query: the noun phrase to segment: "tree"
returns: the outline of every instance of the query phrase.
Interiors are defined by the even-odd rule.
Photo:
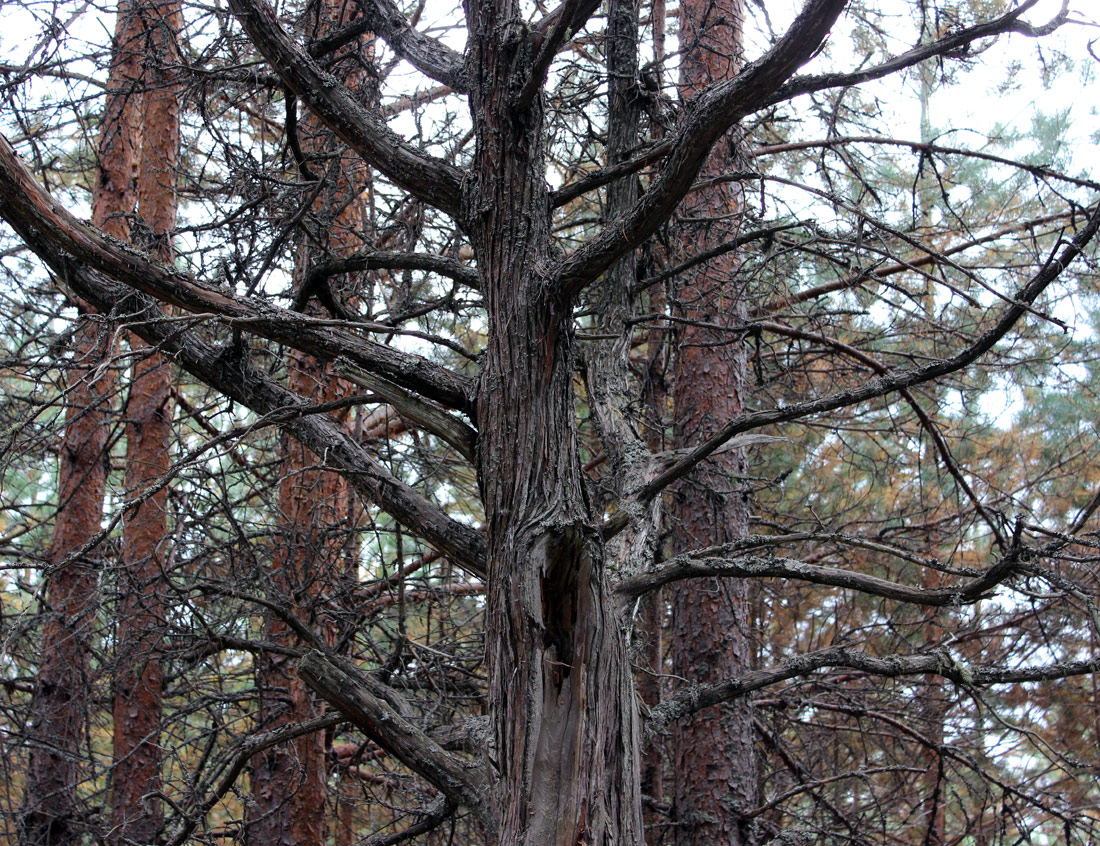
[[[161,649],[175,685],[207,690],[206,712],[165,699],[177,767],[197,774],[162,786],[174,799],[163,839],[180,844],[237,790],[245,764],[280,744],[349,722],[365,735],[341,772],[424,800],[402,832],[378,832],[377,843],[422,833],[461,816],[489,843],[644,843],[643,802],[663,814],[668,796],[642,796],[642,751],[696,716],[755,697],[760,777],[748,759],[732,763],[743,779],[729,817],[743,840],[867,841],[866,831],[910,843],[915,829],[894,789],[915,739],[899,704],[933,674],[959,689],[957,745],[935,751],[963,771],[951,788],[980,796],[942,824],[950,836],[980,838],[999,824],[1087,837],[1095,826],[1080,777],[1069,805],[1053,793],[1051,774],[1095,758],[1095,750],[1055,753],[1039,742],[1016,750],[1035,774],[1017,787],[995,750],[1015,717],[1045,721],[1018,701],[1056,679],[1076,691],[1097,669],[1088,509],[1052,516],[1019,494],[1016,522],[1002,518],[1004,471],[934,425],[963,419],[946,406],[930,425],[918,395],[925,385],[975,401],[1052,345],[1044,329],[1059,296],[1087,298],[1087,253],[1100,221],[1093,182],[1053,163],[848,129],[875,122],[861,86],[927,62],[948,67],[996,39],[1046,36],[1070,20],[1068,9],[1044,27],[1026,22],[1034,2],[961,11],[935,36],[890,56],[877,12],[846,0],[812,0],[754,59],[672,99],[659,66],[638,68],[642,26],[633,3],[611,2],[606,28],[594,2],[568,3],[546,14],[509,2],[467,2],[461,55],[385,0],[365,1],[341,30],[294,37],[264,0],[231,0],[232,19],[189,8],[193,33],[179,63],[196,91],[180,178],[194,206],[172,266],[81,223],[34,178],[9,141],[0,141],[0,215],[65,288],[123,324],[221,399],[189,416],[220,421],[204,444],[181,444],[172,491],[217,493],[216,506],[181,518],[181,563],[166,578],[179,609]],[[661,587],[690,581],[722,591],[742,578],[760,582],[756,631],[743,631],[728,677],[682,677],[704,657],[678,659],[658,701],[639,713],[632,644],[637,603]],[[371,513],[359,584],[333,597],[327,577],[305,585],[275,578],[300,551],[284,537],[293,521],[313,553],[326,555],[296,504],[264,523],[280,482],[259,432],[272,425],[301,445],[300,479],[339,472]],[[339,166],[324,174],[295,134],[298,101],[375,172],[367,198],[378,215],[355,254],[326,256],[285,286],[323,192],[340,185]],[[754,486],[762,509],[727,526],[672,532],[670,498],[696,484],[727,495]],[[274,672],[241,690],[241,666],[288,665],[334,712],[273,719],[257,701],[279,691]],[[973,159],[1017,175],[1000,219],[945,178],[945,163]],[[938,229],[906,222],[897,149],[938,170]],[[669,408],[644,409],[641,359],[672,326],[680,333]],[[432,84],[378,103],[359,78],[338,82],[348,57],[379,77],[411,66]],[[386,406],[403,420],[380,449],[349,431],[338,413],[355,404]],[[965,638],[927,643],[932,627],[898,609],[973,608]],[[748,397],[689,419],[692,388],[742,378]],[[312,357],[321,380],[338,373],[366,389],[352,396],[307,391],[293,370]],[[948,496],[908,496],[921,479],[919,432],[931,440]],[[707,269],[733,278],[733,306],[692,303]],[[346,299],[330,280],[375,271],[378,294]],[[750,756],[748,707],[736,708],[740,755]],[[719,27],[720,6],[699,6],[699,28]],[[800,121],[823,136],[803,138],[787,110],[801,97]],[[819,52],[839,70],[798,75]],[[22,148],[66,146],[47,130]],[[915,553],[911,532],[945,536]],[[738,587],[735,625],[752,626]],[[746,141],[739,159],[724,154],[730,138]],[[928,309],[926,277],[935,280],[938,309]],[[66,79],[78,71],[63,63],[43,69]],[[268,619],[259,633],[241,620],[260,613]],[[211,468],[202,455],[233,448]],[[312,291],[329,314],[306,308]],[[373,54],[367,31],[387,45]],[[254,578],[273,575],[261,596]]]
[[[84,828],[76,798],[78,786],[85,778],[81,748],[90,691],[90,655],[102,551],[89,545],[97,531],[105,494],[108,432],[106,406],[115,386],[109,366],[112,333],[84,302],[76,303],[85,314],[76,332],[72,364],[68,371],[66,422],[58,480],[58,510],[50,556],[53,572],[44,582],[42,643],[31,709],[31,747],[20,817],[20,843],[45,845],[73,842]],[[99,138],[92,218],[95,225],[108,235],[125,240],[130,233],[128,216],[135,200],[134,170],[138,153],[135,143],[140,117],[140,13],[128,3],[119,7],[108,83],[108,96]]]
[[[686,449],[714,434],[721,424],[745,411],[747,368],[746,346],[734,340],[744,325],[749,297],[737,268],[738,254],[730,250],[674,277],[672,317],[677,321],[673,377],[673,448]],[[744,811],[756,806],[757,775],[751,702],[743,700],[719,705],[717,714],[696,714],[678,723],[673,730],[677,843],[716,842],[737,844],[754,842]],[[709,684],[742,674],[751,668],[751,629],[748,582],[721,577],[711,581],[689,580],[670,585],[671,669],[674,675]],[[673,549],[711,548],[744,539],[749,533],[749,487],[741,481],[747,473],[743,450],[733,449],[709,460],[674,492],[669,508]],[[679,81],[686,101],[708,86],[735,78],[742,65],[744,6],[739,3],[682,3],[679,34],[684,52]],[[716,181],[685,198],[678,213],[683,249],[676,260],[691,262],[711,245],[729,242],[747,228],[740,213],[746,205],[739,184],[720,181],[723,174],[739,170],[745,159],[741,140],[732,135],[715,149],[699,175]]]

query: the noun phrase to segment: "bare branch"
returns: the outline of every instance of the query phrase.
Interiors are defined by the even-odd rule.
[[[482,533],[452,519],[418,492],[395,477],[365,451],[338,423],[323,415],[291,412],[310,407],[302,398],[284,388],[253,365],[247,349],[239,345],[221,352],[190,333],[179,333],[151,298],[105,278],[69,257],[54,253],[38,241],[38,233],[18,218],[12,224],[34,250],[84,299],[105,313],[114,313],[119,320],[130,322],[130,329],[201,381],[261,414],[288,413],[283,428],[318,456],[328,468],[344,475],[359,494],[393,516],[396,520],[436,548],[457,565],[482,578],[486,576],[486,544]]]
[[[653,185],[633,207],[562,261],[554,271],[554,279],[562,299],[569,300],[595,279],[625,252],[638,246],[658,228],[690,190],[713,145],[740,119],[765,105],[779,86],[814,55],[847,4],[847,0],[809,0],[787,32],[765,56],[748,66],[732,80],[712,86],[699,95],[682,119],[668,159]]]
[[[599,0],[563,0],[560,6],[545,17],[537,26],[533,35],[534,46],[538,51],[528,78],[516,101],[516,108],[522,108],[529,104],[544,84],[549,67],[561,46],[580,30],[600,5]]]
[[[396,712],[382,699],[379,683],[362,674],[352,666],[313,650],[299,661],[298,674],[315,692],[339,710],[377,744],[436,787],[451,801],[469,808],[489,830],[495,828],[495,819],[491,809],[487,779],[477,766],[464,762],[447,752],[426,734]]]
[[[645,726],[646,737],[651,739],[666,730],[671,723],[711,706],[747,695],[754,691],[825,668],[847,668],[878,676],[891,677],[932,674],[941,676],[961,685],[983,686],[1053,680],[1095,673],[1100,669],[1100,658],[1011,669],[982,665],[969,665],[953,658],[945,652],[922,655],[877,657],[864,652],[843,647],[831,647],[792,658],[771,669],[752,671],[739,678],[705,686],[690,686],[662,702],[651,711]]]
[[[270,731],[250,736],[235,749],[231,759],[216,769],[214,775],[222,774],[215,784],[210,776],[194,790],[194,794],[200,798],[183,809],[184,820],[167,836],[166,846],[182,846],[205,817],[233,786],[240,774],[256,754],[264,750],[301,736],[330,728],[344,721],[346,717],[336,712],[330,712],[303,723],[291,723]]]
[[[35,232],[33,249],[46,261],[67,255],[163,302],[193,313],[219,315],[234,325],[324,359],[343,356],[358,365],[450,407],[468,410],[471,406],[472,387],[468,381],[427,360],[322,324],[313,326],[301,315],[203,285],[189,276],[155,262],[142,252],[109,237],[75,218],[43,190],[27,170],[7,140],[0,135],[0,215],[16,228]]]
[[[957,31],[944,37],[916,47],[901,55],[875,66],[854,72],[826,74],[796,78],[779,88],[761,107],[780,103],[801,95],[832,88],[847,87],[878,79],[938,56],[951,55],[965,55],[974,42],[1006,33],[1015,33],[1033,37],[1051,32],[1068,21],[1066,6],[1047,24],[1037,28],[1020,20],[1022,15],[1037,4],[1039,0],[1028,0],[1020,6],[993,20]]]
[[[423,270],[447,277],[474,290],[480,290],[480,283],[476,269],[464,265],[454,259],[444,256],[386,251],[369,251],[336,259],[311,268],[302,285],[302,289],[309,289],[320,281],[332,276],[365,270],[386,269],[402,269]]]
[[[704,577],[780,578],[838,587],[908,603],[932,607],[957,606],[978,601],[1013,574],[1020,559],[1021,548],[1014,547],[980,577],[955,587],[928,589],[896,583],[870,575],[832,567],[825,567],[787,558],[752,556],[722,559],[717,552],[688,553],[678,556],[658,570],[629,577],[618,584],[615,591],[626,601],[632,601],[667,584],[684,579]]]
[[[972,344],[950,358],[938,360],[924,366],[882,375],[854,388],[780,408],[743,414],[731,421],[688,456],[650,482],[638,495],[643,501],[647,501],[673,482],[682,477],[729,439],[738,434],[766,426],[790,421],[852,405],[924,383],[967,367],[995,346],[1030,309],[1030,305],[1065,269],[1094,237],[1100,225],[1100,204],[1091,209],[1088,222],[1057,258],[1053,257],[1031,279],[1004,310],[998,320]],[[605,536],[613,527],[609,524]]]
[[[309,106],[328,127],[369,163],[395,182],[425,202],[458,219],[460,215],[462,175],[459,170],[412,147],[386,126],[379,117],[360,104],[343,85],[319,66],[280,26],[271,7],[263,0],[230,0],[230,7],[255,45],[291,89]]]

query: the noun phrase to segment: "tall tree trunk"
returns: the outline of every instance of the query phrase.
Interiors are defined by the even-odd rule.
[[[699,443],[745,408],[746,353],[740,334],[746,312],[735,253],[729,253],[686,272],[677,285],[673,313],[681,318],[674,368],[674,448]],[[751,828],[740,813],[753,805],[757,784],[751,705],[741,700],[678,723],[673,732],[677,845],[718,843],[739,846],[753,842]],[[732,579],[680,582],[667,591],[672,616],[671,653],[673,675],[703,684],[737,676],[750,668],[750,610],[746,583]],[[674,494],[670,508],[674,548],[681,550],[717,545],[743,537],[749,532],[744,452],[737,450],[715,456],[695,471]],[[710,83],[731,78],[740,69],[743,13],[741,0],[684,0],[680,10],[681,94],[686,101]],[[742,221],[743,197],[736,183],[713,185],[690,195],[681,206],[679,237],[690,254],[734,237]],[[738,169],[737,141],[732,133],[726,143],[719,142],[699,178],[703,179]]]
[[[162,805],[159,799],[161,755],[158,741],[162,711],[163,669],[159,652],[165,608],[163,572],[167,526],[167,489],[161,488],[127,513],[123,529],[117,632],[117,661],[114,677],[114,721],[110,843],[154,843],[162,824]],[[143,237],[151,242],[139,245],[168,265],[175,259],[171,238],[177,213],[177,164],[179,145],[179,90],[174,69],[178,63],[177,35],[183,22],[178,0],[159,1],[141,6],[141,25],[144,31],[145,83],[142,135],[142,151],[138,179],[138,211]],[[130,344],[135,357],[126,412],[126,488],[130,496],[138,496],[169,471],[169,417],[170,363],[134,336]]]
[[[948,707],[948,694],[942,679],[935,674],[922,677],[914,698],[918,708],[919,727],[931,745],[925,752],[928,762],[923,777],[914,781],[919,791],[914,803],[922,809],[922,824],[916,841],[925,846],[942,846],[946,843],[945,788],[942,749],[945,737],[945,724]],[[932,102],[938,70],[933,63],[923,63],[919,68],[919,86],[921,142],[929,145],[937,142],[932,125]],[[932,213],[939,198],[940,184],[927,166],[918,175],[916,186],[916,208],[920,230],[932,236]],[[945,631],[946,609],[928,608],[923,628],[923,642],[930,645],[942,643]],[[935,318],[935,279],[933,275],[925,275],[922,304],[925,319],[932,325]],[[922,568],[921,583],[923,588],[932,590],[942,587],[941,575],[930,568]],[[930,435],[926,433],[926,454],[922,462],[934,467],[939,459]],[[930,403],[924,407],[934,424],[938,426],[939,412],[937,397],[931,393]],[[931,534],[924,540],[924,554],[934,558],[940,551],[936,540]],[[930,23],[926,18],[922,22],[922,41],[931,40]]]
[[[20,842],[29,846],[57,846],[77,843],[85,826],[78,805],[78,786],[86,771],[82,749],[89,691],[89,645],[97,604],[98,575],[101,563],[97,549],[76,558],[76,553],[99,531],[106,483],[109,397],[115,386],[109,365],[111,332],[83,303],[76,303],[81,315],[73,337],[73,357],[65,375],[66,415],[57,486],[59,506],[50,553],[50,570],[43,583],[41,657],[32,701],[28,732],[29,757],[20,820]],[[139,121],[140,39],[133,3],[124,0],[118,10],[105,106],[98,145],[96,181],[93,196],[93,224],[118,239],[127,239],[135,195],[134,178]]]
[[[534,65],[534,41],[525,37],[517,3],[468,0],[471,107],[478,143],[463,210],[476,252],[490,325],[477,405],[479,477],[486,509],[490,575],[488,610],[489,711],[494,721],[500,844],[619,846],[641,842],[637,713],[625,642],[608,589],[601,540],[586,495],[578,451],[573,384],[575,353],[570,306],[544,280],[550,261],[550,219],[543,145],[543,105],[540,96],[521,96]]]
[[[342,571],[349,565],[346,538],[350,493],[345,479],[320,467],[324,461],[287,435],[283,437],[278,523],[281,542],[270,572],[271,595],[308,625],[325,629],[327,622],[316,615],[322,595],[338,595],[346,580]],[[324,732],[317,731],[257,754],[252,765],[252,806],[249,813],[248,834],[249,843],[319,846],[325,842],[328,768]],[[363,249],[366,222],[361,195],[368,181],[365,166],[310,114],[295,129],[304,158],[301,167],[320,170],[328,185],[313,205],[299,253],[295,277],[301,287],[315,262]],[[258,662],[257,683],[260,694],[257,722],[267,730],[289,723],[307,721],[321,714],[322,705],[294,671],[294,660],[282,655],[263,655]],[[315,402],[329,402],[346,393],[346,387],[324,362],[295,351],[290,355],[288,387]],[[357,280],[347,276],[340,287],[325,281],[325,292],[299,292],[301,308],[317,316],[336,317],[355,300]],[[322,37],[347,22],[348,5],[332,0],[311,6],[306,23],[312,37]],[[299,645],[286,622],[269,613],[266,623],[267,637],[271,642]],[[351,88],[369,85],[361,70],[343,79]],[[321,303],[336,313],[321,312]]]

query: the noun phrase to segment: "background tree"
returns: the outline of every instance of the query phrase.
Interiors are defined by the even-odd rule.
[[[107,470],[109,425],[106,411],[116,384],[111,366],[113,330],[82,301],[74,303],[84,313],[75,330],[72,359],[64,384],[66,419],[57,479],[57,516],[54,523],[48,575],[40,583],[41,648],[29,718],[29,751],[19,824],[21,844],[57,844],[77,841],[88,822],[76,795],[79,787],[89,776],[83,746],[91,687],[90,671],[98,597],[98,578],[105,552],[93,544],[103,510]],[[134,178],[140,141],[141,26],[139,9],[128,3],[118,8],[107,86],[107,96],[96,151],[92,222],[107,235],[124,240],[128,237],[136,187]]]
[[[170,471],[170,414],[171,364],[136,337],[130,345],[134,359],[123,416],[126,422],[125,489],[137,502],[123,519],[116,617],[117,659],[113,675],[113,767],[111,777],[111,843],[154,842],[160,830],[162,817],[159,736],[163,711],[164,666],[161,646],[167,609],[164,593],[168,546],[167,493],[163,480]],[[170,238],[176,223],[179,137],[178,38],[183,19],[177,2],[140,6],[135,9],[139,39],[130,49],[140,52],[142,66],[141,152],[138,164],[135,219],[142,246],[158,260],[170,264],[176,255]]]

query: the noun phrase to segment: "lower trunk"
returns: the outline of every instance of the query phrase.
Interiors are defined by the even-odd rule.
[[[313,603],[336,582],[344,560],[341,524],[347,513],[347,486],[333,474],[319,469],[319,459],[291,438],[284,438],[284,454],[279,494],[280,547],[269,576],[269,597],[308,625],[318,627]],[[325,841],[327,767],[323,732],[315,732],[257,754],[252,765],[252,799],[247,828],[249,843],[259,845],[288,843],[297,846],[321,846]],[[295,671],[292,657],[270,653],[259,658],[257,681],[260,698],[256,722],[268,731],[287,723],[308,721],[320,713],[320,705]],[[332,397],[332,380],[325,367],[310,356],[297,356],[292,364],[291,387],[300,394],[319,402]],[[271,642],[298,645],[288,625],[269,611],[266,636]]]
[[[481,391],[478,411],[480,476],[487,508],[490,585],[488,609],[489,708],[495,722],[499,843],[509,846],[619,846],[642,843],[638,714],[625,638],[607,580],[603,545],[587,499],[578,451],[574,407],[571,315],[539,300],[537,279],[513,289],[530,292],[531,300],[515,296],[502,308],[519,311],[497,321],[490,336],[483,379],[505,389]]]
[[[117,666],[114,677],[114,706],[111,843],[154,843],[161,826],[159,734],[162,710],[163,671],[159,652],[165,609],[162,568],[166,533],[166,490],[162,488],[129,512],[124,525],[122,563],[118,584]],[[168,364],[137,339],[131,342],[134,352],[143,351],[145,356],[135,364],[126,414],[127,454],[126,487],[130,497],[137,497],[169,470],[169,429],[167,415],[170,385]]]
[[[30,750],[20,822],[20,843],[26,846],[69,846],[80,841],[85,825],[78,802],[78,787],[85,775],[84,730],[89,694],[89,657],[97,604],[98,550],[74,556],[99,530],[106,480],[107,414],[104,401],[114,382],[105,364],[108,333],[99,322],[82,318],[74,337],[75,359],[68,372],[68,408],[58,476],[59,504],[41,613],[43,622],[41,656],[27,731]]]
[[[606,592],[598,539],[580,527],[545,528],[513,548],[515,554],[494,560],[494,591],[490,599],[492,694],[498,741],[499,799],[503,810],[500,843],[545,846],[640,844],[639,729],[630,669],[618,620]]]

